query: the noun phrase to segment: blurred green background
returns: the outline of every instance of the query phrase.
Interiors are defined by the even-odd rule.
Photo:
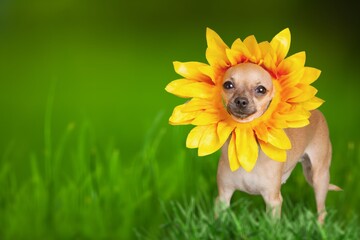
[[[348,3],[332,3],[325,1],[173,1],[157,0],[151,1],[79,0],[45,1],[0,0],[0,238],[15,238],[23,236],[16,230],[22,228],[23,232],[42,237],[89,238],[98,236],[102,238],[133,237],[137,228],[157,234],[163,219],[160,202],[194,197],[214,199],[216,195],[216,180],[217,154],[202,158],[196,157],[196,150],[185,149],[185,140],[189,126],[169,126],[167,122],[173,107],[185,101],[164,92],[164,86],[178,77],[172,68],[172,61],[205,61],[205,29],[210,26],[230,45],[238,37],[243,38],[253,33],[259,41],[269,40],[282,29],[289,27],[292,34],[291,54],[305,49],[307,56],[307,65],[321,69],[323,74],[315,84],[319,91],[318,96],[327,102],[320,108],[327,117],[334,149],[331,181],[344,188],[345,192],[328,194],[328,207],[339,210],[339,216],[346,218],[354,212],[359,212],[360,189],[356,182],[359,177],[360,143],[359,129],[360,113],[358,108],[360,83],[359,64],[359,15],[356,7]],[[301,168],[297,168],[282,191],[294,202],[304,202],[313,208],[313,193],[303,179]],[[256,197],[250,197],[262,207],[262,200]],[[235,198],[248,197],[238,193]],[[35,226],[29,226],[34,220]]]

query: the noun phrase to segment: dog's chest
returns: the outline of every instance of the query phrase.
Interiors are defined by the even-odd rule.
[[[250,194],[261,194],[262,190],[266,189],[267,184],[266,183],[267,181],[262,175],[255,171],[253,171],[249,173],[242,169],[241,169],[232,176],[234,185],[236,189],[246,192]]]
[[[282,163],[267,159],[262,152],[254,168],[251,172],[247,172],[242,168],[232,173],[228,166],[221,175],[229,180],[235,189],[251,194],[260,194],[278,183],[283,180],[282,167]]]

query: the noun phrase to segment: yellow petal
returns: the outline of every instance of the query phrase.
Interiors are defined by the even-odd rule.
[[[212,81],[210,77],[202,72],[201,68],[207,67],[208,65],[203,63],[197,62],[181,62],[175,61],[174,63],[173,61],[174,68],[177,73],[185,78],[192,80],[201,81],[211,83]]]
[[[200,114],[196,116],[196,117],[191,123],[194,125],[207,125],[215,123],[219,123],[218,122],[223,119],[220,119],[221,117],[218,112],[213,113],[211,112],[201,112]]]
[[[228,48],[228,47],[217,33],[213,30],[209,28],[207,28],[206,31],[206,38],[208,47],[211,48],[224,50],[224,49]]]
[[[259,141],[259,142],[261,149],[267,156],[273,160],[281,162],[285,162],[286,160],[286,150],[283,150],[275,147],[269,143],[266,143],[260,140]]]
[[[198,154],[199,156],[203,156],[211,154],[219,149],[221,146],[219,143],[219,138],[217,134],[217,124],[212,124],[214,125],[209,125],[205,131],[204,132],[201,138],[199,143]]]
[[[291,111],[292,106],[293,105],[286,102],[279,102],[279,105],[278,103],[277,109],[278,113],[282,113]]]
[[[205,98],[209,99],[213,98],[214,89],[214,85],[209,84],[204,82],[199,82],[191,80],[183,79],[179,79],[181,80],[175,80],[171,82],[166,86],[165,90],[171,93],[180,97],[187,98],[194,97],[201,98]]]
[[[303,107],[307,110],[313,110],[321,106],[324,102],[325,101],[321,99],[316,97],[313,97],[313,98],[308,101],[307,101],[303,103],[302,104]]]
[[[272,55],[268,53],[269,54],[266,54],[263,60],[263,64],[266,69],[267,69],[271,72],[275,74],[276,74],[276,67],[275,62]]]
[[[223,41],[217,33],[209,28],[207,28],[206,35],[207,43],[208,47],[206,51],[206,57],[208,61],[211,66],[223,68],[224,67],[229,66],[229,62],[226,55],[226,49],[228,49],[228,47]]]
[[[185,103],[182,109],[183,112],[203,111],[207,109],[210,109],[214,107],[213,103],[210,100],[197,98],[192,98],[191,100]]]
[[[256,139],[253,130],[250,128],[241,129],[236,127],[235,131],[236,135],[236,147],[237,157],[240,164],[247,172],[250,172],[254,167],[255,166],[259,151]]]
[[[237,64],[238,64],[237,55],[238,55],[237,52],[234,51],[230,49],[226,49],[226,53],[227,57],[228,58],[231,65],[233,66]]]
[[[169,123],[173,125],[184,125],[189,124],[193,121],[195,117],[199,115],[202,112],[183,112],[182,109],[184,106],[185,105],[180,105],[175,107],[171,116],[169,120]]]
[[[262,41],[264,42],[260,42],[258,45],[263,59],[267,54],[271,54],[272,50],[270,43],[266,41]]]
[[[208,126],[195,126],[190,132],[187,137],[186,143],[186,147],[191,148],[198,148],[200,140],[202,137],[204,133]]]
[[[245,46],[246,46],[249,51],[251,55],[250,59],[251,59],[252,62],[257,63],[260,61],[261,57],[261,52],[256,39],[253,34],[252,36],[248,36],[244,41]]]
[[[285,88],[281,93],[281,98],[283,101],[287,101],[288,99],[293,98],[299,96],[303,93],[303,91],[296,87],[287,87],[289,88]]]
[[[285,75],[300,69],[304,67],[306,56],[305,52],[299,52],[285,59],[281,62],[280,63],[277,70],[280,75]]]
[[[276,56],[269,42],[265,41],[258,44],[261,52],[262,57],[262,63],[259,63],[264,65],[264,67],[274,75],[276,75]]]
[[[298,96],[291,98],[288,99],[288,102],[292,102],[295,103],[300,102],[304,102],[308,100],[313,98],[316,94],[318,92],[317,89],[310,85],[304,85],[300,84],[296,86],[302,90],[302,94],[301,94]]]
[[[197,81],[185,79],[177,79],[179,80],[175,80],[169,83],[165,88],[166,91],[170,93],[172,93],[177,90],[177,89],[189,84],[194,83],[198,82]]]
[[[264,142],[268,142],[268,133],[269,135],[267,128],[267,126],[263,123],[259,123],[255,128],[254,126],[254,130],[256,134],[257,138],[263,140]]]
[[[306,126],[310,123],[308,119],[302,119],[304,120],[292,121],[287,121],[288,127],[293,128],[300,128]]]
[[[301,81],[304,75],[304,68],[302,68],[289,74],[280,76],[279,81],[280,82],[283,89],[290,87],[294,87],[295,86]]]
[[[240,39],[236,39],[233,43],[231,47],[231,49],[234,53],[235,52],[239,54],[236,54],[237,58],[237,62],[243,62],[246,58],[250,58],[251,56],[251,54],[246,46]]]
[[[306,84],[310,84],[317,80],[321,73],[321,71],[315,68],[307,67],[306,68],[305,66],[304,71],[305,69],[304,74],[301,80],[301,83]]]
[[[215,75],[214,71],[212,67],[208,65],[201,67],[199,67],[199,71],[203,73],[205,75],[209,77],[212,81],[213,82],[215,83]]]
[[[272,47],[276,53],[277,57],[277,64],[285,58],[289,50],[291,41],[291,37],[290,30],[287,28],[283,30],[274,37],[270,43]]]
[[[233,132],[231,138],[228,148],[228,153],[229,163],[231,171],[236,171],[240,166],[240,164],[237,157],[236,146],[236,139],[235,132]]]
[[[235,126],[231,125],[226,121],[221,121],[218,123],[217,130],[217,131],[219,138],[220,145],[222,146],[229,137]]]
[[[283,114],[282,114],[284,119],[285,119],[288,121],[297,121],[307,119],[311,116],[311,113],[307,110],[303,108],[302,104],[296,104],[298,105],[293,105],[290,110],[289,110]]]
[[[269,133],[268,138],[268,142],[274,146],[281,149],[290,149],[291,147],[291,143],[288,137],[283,129],[270,128],[268,129]]]
[[[206,57],[209,64],[217,70],[226,68],[230,67],[230,63],[226,55],[225,51],[224,49],[224,54],[209,48],[206,51]]]
[[[285,118],[283,118],[280,114],[275,112],[272,116],[268,121],[268,125],[274,128],[278,128],[283,129],[288,127],[288,123]]]

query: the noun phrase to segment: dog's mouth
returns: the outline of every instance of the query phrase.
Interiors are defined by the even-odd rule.
[[[257,112],[255,108],[249,109],[240,109],[231,107],[231,105],[228,105],[227,108],[228,113],[236,118],[240,119],[241,120],[245,120],[249,117]]]
[[[269,107],[272,101],[270,101],[263,112],[262,111],[258,112],[255,106],[250,108],[240,109],[230,104],[228,105],[224,104],[225,107],[227,111],[236,121],[244,123],[249,122],[263,115]]]

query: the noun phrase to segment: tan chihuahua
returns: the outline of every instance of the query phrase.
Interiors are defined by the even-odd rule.
[[[314,189],[316,201],[319,222],[323,224],[326,214],[325,205],[325,201],[328,190],[333,190],[338,191],[342,189],[329,183],[330,176],[329,173],[332,151],[327,124],[324,117],[320,111],[313,110],[310,119],[310,124],[302,128],[293,128],[285,129],[286,133],[290,140],[292,145],[291,149],[287,151],[287,158],[286,162],[279,162],[272,160],[259,149],[259,154],[255,167],[251,172],[247,172],[240,167],[237,171],[231,172],[228,157],[228,150],[229,139],[222,148],[222,154],[219,162],[217,176],[218,189],[219,195],[217,199],[217,204],[222,203],[226,206],[230,206],[230,200],[235,190],[240,190],[251,194],[262,195],[268,210],[275,217],[280,217],[281,213],[282,198],[280,190],[281,184],[285,183],[298,162],[302,163],[304,174],[307,181]],[[243,63],[232,67],[227,70],[224,76],[223,83],[223,100],[229,114],[238,122],[249,122],[261,116],[267,109],[275,93],[275,89],[272,83],[272,79],[269,73],[261,67],[255,64],[249,63]]]

